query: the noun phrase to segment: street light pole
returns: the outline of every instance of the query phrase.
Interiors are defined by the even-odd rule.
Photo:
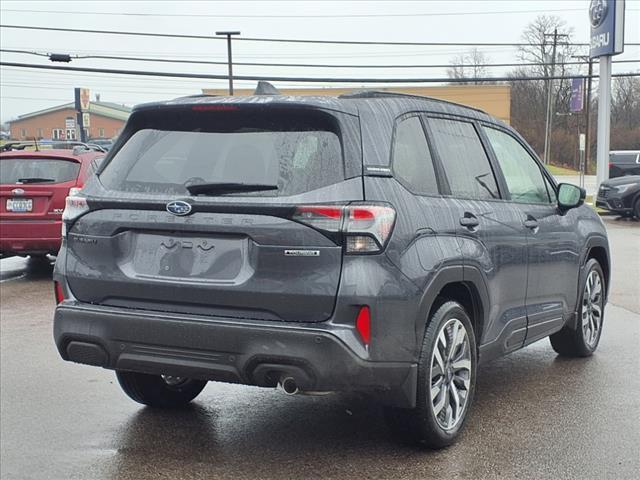
[[[215,34],[219,36],[223,35],[227,37],[228,68],[229,93],[231,97],[234,93],[233,88],[233,79],[232,58],[232,54],[231,37],[234,35],[240,35],[241,31],[219,31]]]

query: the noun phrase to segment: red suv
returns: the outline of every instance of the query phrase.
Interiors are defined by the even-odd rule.
[[[87,177],[95,171],[105,153],[81,146],[70,149],[53,149],[37,151],[26,150],[22,147],[16,151],[7,151],[0,153],[0,256],[4,257],[13,255],[39,257],[49,254],[57,254],[61,244],[62,215],[66,197],[82,187]]]

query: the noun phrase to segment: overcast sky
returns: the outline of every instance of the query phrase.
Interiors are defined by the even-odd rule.
[[[433,42],[518,42],[525,26],[541,13],[561,16],[574,31],[574,42],[587,42],[589,33],[588,10],[589,0],[417,1],[199,1],[24,1],[1,0],[1,24],[210,35],[219,30],[240,30],[246,37]],[[29,70],[4,66],[0,71],[0,117],[3,122],[22,114],[73,100],[73,87],[88,87],[103,100],[130,105],[201,92],[201,88],[225,88],[226,81],[157,78]],[[227,45],[221,40],[175,39],[20,30],[1,28],[0,43],[2,49],[21,49],[45,53],[90,54],[225,61]],[[445,64],[470,47],[376,46],[234,42],[234,60],[252,62],[371,64]],[[446,69],[314,69],[237,66],[233,73],[249,75],[376,77],[446,77]],[[75,66],[220,74],[226,74],[226,66],[88,59],[71,62]],[[626,42],[640,43],[640,0],[627,0]],[[516,49],[511,47],[486,47],[481,49],[495,63],[515,62]],[[20,54],[1,52],[2,61],[47,64],[46,58]],[[640,59],[640,46],[627,46],[624,53],[615,59]],[[640,63],[614,65],[614,72],[640,71]],[[492,68],[489,74],[498,76],[507,72],[507,68]],[[237,87],[253,87],[256,82],[236,82]]]

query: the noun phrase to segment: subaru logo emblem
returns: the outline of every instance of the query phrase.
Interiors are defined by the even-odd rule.
[[[24,195],[25,192],[24,189],[20,188],[15,188],[17,189],[14,189],[10,192],[14,195]]]
[[[608,11],[608,4],[607,0],[592,0],[590,5],[589,12],[590,20],[593,27],[596,28],[600,26],[604,21],[607,15]]]
[[[170,213],[175,215],[180,216],[188,215],[192,210],[192,206],[185,201],[179,200],[169,202],[166,206],[166,210]]]

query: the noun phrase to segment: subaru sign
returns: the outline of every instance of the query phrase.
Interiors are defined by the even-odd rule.
[[[591,26],[590,45],[590,57],[594,58],[607,55],[615,55],[623,52],[624,48],[624,12],[625,4],[624,0],[591,0],[589,8],[589,17]]]

